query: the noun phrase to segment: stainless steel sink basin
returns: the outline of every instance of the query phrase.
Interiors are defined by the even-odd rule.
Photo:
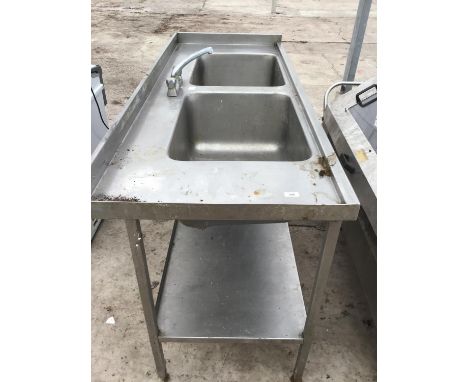
[[[172,159],[184,161],[301,161],[309,159],[312,153],[309,147],[295,109],[289,96],[277,94],[203,93],[187,95],[182,106],[169,147],[169,155]]]
[[[285,82],[276,56],[267,54],[213,54],[199,58],[196,63],[190,80],[191,84],[200,86],[284,86]]]

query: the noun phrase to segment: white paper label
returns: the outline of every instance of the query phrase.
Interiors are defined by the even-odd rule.
[[[300,196],[299,192],[284,192],[284,196],[290,198],[296,198]]]
[[[106,324],[115,325],[115,320],[113,316],[109,317],[106,321]]]

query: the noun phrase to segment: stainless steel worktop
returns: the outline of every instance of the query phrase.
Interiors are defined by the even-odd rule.
[[[153,219],[248,220],[354,220],[358,215],[359,203],[327,138],[294,74],[281,45],[281,36],[268,35],[176,33],[147,77],[139,86],[127,104],[118,121],[97,149],[92,159],[92,216],[98,218]],[[223,77],[207,64],[215,56],[225,67],[227,54],[234,55],[240,60],[242,55],[261,55],[275,58],[280,71],[270,85],[257,76],[259,82],[253,86],[232,86],[228,81],[220,86],[211,86]],[[194,69],[201,58],[188,64],[182,72],[183,86],[176,97],[168,97],[165,81],[174,65],[193,53],[208,46],[214,47],[214,54],[206,57],[206,70],[213,75],[204,79]],[[226,134],[224,144],[211,145],[202,138],[197,144],[184,142],[184,130],[188,128],[209,131],[216,135]],[[262,126],[265,142],[254,142],[248,147],[249,135],[242,137],[233,136],[236,126],[245,126],[253,123]],[[271,135],[283,128],[280,121],[284,113],[291,113],[288,127],[294,136],[283,146]],[[184,110],[191,107],[205,113],[189,122],[183,120]],[[242,69],[240,65],[226,68],[229,72]],[[232,146],[241,138],[248,141],[239,146]],[[248,83],[256,80],[244,77]],[[236,117],[238,125],[231,123]],[[222,129],[225,124],[230,130]],[[236,158],[236,150],[241,152]]]

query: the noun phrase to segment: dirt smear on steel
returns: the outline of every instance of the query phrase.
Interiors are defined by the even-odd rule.
[[[92,197],[92,201],[110,201],[129,202],[141,202],[140,198],[134,197],[129,197],[121,195],[115,196],[106,195],[102,194],[97,195]]]

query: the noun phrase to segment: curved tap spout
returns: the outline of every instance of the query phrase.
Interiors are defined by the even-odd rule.
[[[184,60],[177,65],[173,67],[171,74],[172,77],[180,76],[182,74],[182,70],[187,64],[205,54],[211,54],[213,53],[213,49],[212,47],[208,47],[196,52],[189,56]]]
[[[208,47],[194,53],[178,64],[174,66],[171,72],[171,77],[165,81],[169,90],[167,94],[169,97],[173,97],[177,96],[178,91],[182,84],[182,71],[184,67],[192,61],[200,57],[205,54],[213,54],[213,47]]]

